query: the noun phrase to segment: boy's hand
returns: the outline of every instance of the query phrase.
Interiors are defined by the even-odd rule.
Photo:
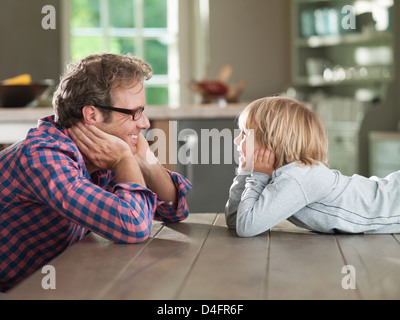
[[[273,150],[271,150],[264,148],[259,148],[255,150],[254,155],[254,162],[253,171],[265,173],[271,176],[273,171],[275,170],[275,154]]]

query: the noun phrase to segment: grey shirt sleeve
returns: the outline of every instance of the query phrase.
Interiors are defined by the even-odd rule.
[[[272,179],[269,175],[257,172],[246,178],[245,188],[242,194],[240,202],[237,209],[236,230],[238,235],[242,237],[252,237],[270,229],[279,223],[285,220],[303,208],[307,205],[307,198],[301,185],[297,179],[287,174],[280,174],[279,177]]]
[[[249,177],[250,173],[249,171],[241,171],[234,179],[229,191],[229,198],[226,204],[225,209],[225,215],[227,226],[230,228],[236,228],[236,223],[237,211],[239,203],[240,203],[242,194],[245,188],[246,178]]]
[[[337,185],[338,174],[321,164],[310,166],[306,166],[298,165],[293,162],[278,169],[273,172],[272,177],[266,174],[258,172],[249,173],[246,175],[239,175],[235,178],[230,190],[229,197],[225,213],[228,227],[236,228],[237,234],[242,237],[249,237],[257,235],[270,229],[281,222],[291,217],[296,214],[302,215],[304,213],[303,209],[308,205],[315,202],[322,201],[332,194]]]

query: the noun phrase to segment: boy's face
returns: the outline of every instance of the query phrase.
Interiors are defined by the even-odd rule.
[[[141,116],[137,121],[133,120],[132,115],[112,111],[112,120],[108,123],[102,122],[98,127],[107,133],[118,137],[127,142],[131,148],[132,152],[135,154],[137,150],[138,136],[141,131],[150,127],[149,121],[147,117],[143,112]],[[113,107],[131,110],[135,110],[145,107],[145,91],[142,83],[138,82],[135,86],[128,88],[124,88],[122,87],[114,89],[112,92]]]
[[[254,151],[256,147],[256,145],[254,137],[254,130],[251,129],[247,130],[242,129],[239,135],[234,139],[234,143],[237,147],[237,149],[239,153],[239,159],[240,163],[245,164],[249,164],[252,162]]]

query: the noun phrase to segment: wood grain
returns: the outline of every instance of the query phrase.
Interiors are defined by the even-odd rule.
[[[298,228],[286,221],[271,230],[253,238],[239,238],[234,230],[227,228],[223,214],[205,213],[191,215],[186,221],[174,224],[154,223],[151,237],[141,244],[129,245],[114,244],[94,234],[90,234],[49,263],[56,268],[56,289],[42,289],[41,282],[45,275],[38,271],[1,297],[1,299],[66,299],[87,300],[91,299],[176,300],[214,300],[321,299],[400,299],[400,235],[323,235]],[[354,267],[355,288],[344,288],[342,281],[348,274],[341,269],[349,265]]]

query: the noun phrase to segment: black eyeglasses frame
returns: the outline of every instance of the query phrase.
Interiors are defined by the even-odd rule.
[[[133,121],[136,121],[140,119],[143,112],[145,108],[143,107],[138,108],[133,110],[128,109],[118,108],[110,106],[104,106],[96,105],[95,107],[106,110],[109,110],[118,112],[130,115],[132,116]]]

